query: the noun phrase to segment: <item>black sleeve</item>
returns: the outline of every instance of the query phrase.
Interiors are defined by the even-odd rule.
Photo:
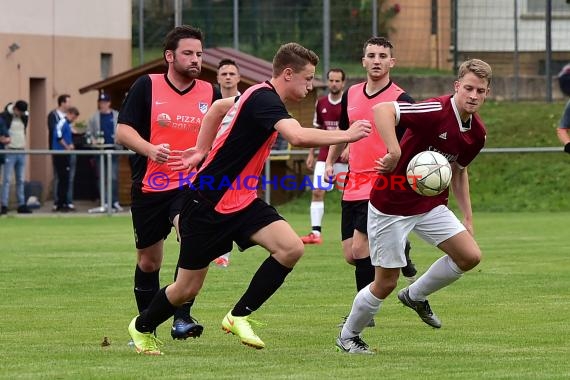
[[[411,103],[415,103],[415,101],[408,93],[404,92],[398,97],[397,101]],[[402,126],[398,125],[396,127],[396,135],[399,142],[402,138],[406,130],[406,128]]]
[[[247,113],[247,117],[251,118],[250,120],[263,129],[269,131],[273,130],[276,123],[283,119],[291,118],[291,117],[277,93],[270,89],[261,89],[252,93],[245,103],[241,111]]]
[[[147,74],[138,78],[131,87],[120,109],[118,117],[118,123],[129,125],[139,133],[144,139],[149,140],[150,138],[150,122],[152,95],[152,85],[150,77]]]
[[[341,101],[341,113],[339,121],[339,129],[343,130],[347,130],[349,127],[349,122],[347,109],[348,99],[348,90],[343,93]]]
[[[404,92],[398,97],[397,101],[411,103],[415,103],[415,101],[408,93]]]
[[[0,136],[9,137],[8,131],[6,126],[5,123],[4,118],[0,116]]]
[[[213,92],[212,103],[217,100],[222,99],[222,95],[220,90],[217,86],[213,85],[212,84]]]
[[[48,115],[47,120],[48,130],[53,130],[55,127],[57,123],[56,111],[51,111]]]

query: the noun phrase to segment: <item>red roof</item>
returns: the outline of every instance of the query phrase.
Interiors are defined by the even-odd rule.
[[[203,73],[206,71],[216,72],[219,60],[227,58],[234,60],[239,68],[242,83],[251,85],[259,83],[272,78],[272,63],[267,61],[231,48],[223,47],[212,48],[204,49],[202,67]],[[119,87],[128,89],[135,79],[144,74],[166,72],[166,66],[162,57],[139,66],[83,87],[78,90],[82,94],[92,90],[99,90],[111,87]],[[319,88],[326,87],[325,83],[319,80],[314,80],[313,84],[315,88]]]

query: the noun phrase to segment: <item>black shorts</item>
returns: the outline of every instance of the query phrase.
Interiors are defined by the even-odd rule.
[[[341,222],[341,240],[343,241],[353,237],[355,229],[367,235],[367,228],[368,200],[348,201],[343,201],[340,202],[342,207]]]
[[[201,197],[197,191],[191,191],[181,212],[179,221],[181,240],[181,246],[178,266],[184,269],[194,270],[206,268],[212,260],[230,251],[234,240],[242,251],[254,245],[257,245],[249,239],[253,234],[271,223],[284,219],[274,208],[258,198],[245,208],[239,211],[229,214],[222,214],[216,211],[213,204]]]
[[[136,249],[144,249],[162,240],[167,238],[171,230],[174,217],[180,213],[183,203],[185,194],[189,191],[176,189],[160,192],[148,193],[144,193],[138,188],[133,186],[131,190],[131,196],[132,200],[131,211],[134,233]]]

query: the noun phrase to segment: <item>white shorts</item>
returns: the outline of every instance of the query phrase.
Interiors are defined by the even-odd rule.
[[[338,184],[330,183],[325,180],[325,167],[326,165],[324,161],[317,161],[315,166],[312,184],[312,189],[316,190],[320,190],[331,191],[335,186],[339,189],[343,189],[344,184]],[[335,163],[333,166],[334,178],[340,173],[346,173],[348,170],[348,165],[345,163]],[[345,174],[344,176],[339,176],[344,179],[346,176]]]
[[[368,208],[368,223],[367,223],[371,261],[373,265],[385,268],[400,268],[406,266],[406,262],[404,250],[408,235],[413,231],[426,242],[435,246],[465,230],[465,228],[452,211],[443,205],[438,206],[426,213],[410,216],[390,215],[382,213],[369,203]]]

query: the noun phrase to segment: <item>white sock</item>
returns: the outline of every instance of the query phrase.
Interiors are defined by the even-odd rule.
[[[453,261],[448,255],[444,255],[433,263],[430,268],[411,285],[409,287],[409,294],[411,299],[417,301],[424,301],[427,297],[429,295],[444,287],[449,285],[459,279],[464,273]]]
[[[230,260],[230,256],[231,252],[227,252],[229,253],[226,253],[219,257],[223,257],[228,261]]]
[[[324,202],[322,201],[313,201],[310,206],[311,226],[321,226],[322,220],[324,213]],[[317,235],[320,235],[320,231],[313,231],[315,230],[311,231]]]
[[[372,294],[369,288],[371,284],[369,284],[358,292],[354,300],[351,311],[341,331],[340,335],[341,339],[348,339],[360,334],[372,319],[378,312],[381,306],[383,300],[379,299]]]

